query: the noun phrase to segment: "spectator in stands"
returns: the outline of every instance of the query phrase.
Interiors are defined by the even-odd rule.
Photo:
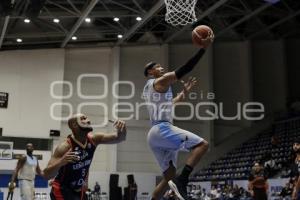
[[[268,152],[270,153],[267,153],[264,160],[265,160],[264,164],[265,174],[268,178],[270,178],[274,176],[278,171],[278,167],[275,161],[272,157],[272,153]]]
[[[211,187],[210,195],[212,200],[218,200],[221,196],[221,192],[220,188],[218,188],[214,186]]]
[[[287,184],[286,182],[286,186],[283,188],[282,189],[280,193],[280,195],[283,199],[283,200],[287,199],[286,200],[290,199],[289,198],[292,194],[293,189],[293,185],[291,181],[290,180]]]
[[[137,195],[137,191],[138,187],[135,181],[133,179],[133,181],[128,183],[129,195],[127,198],[129,200],[135,200]]]
[[[93,192],[95,196],[100,197],[101,193],[101,188],[98,182],[96,182],[94,187],[94,191]]]
[[[253,167],[252,170],[249,180],[248,188],[254,200],[267,200],[268,183],[264,171],[264,169],[260,163],[256,162]]]
[[[203,200],[207,200],[210,199],[207,194],[206,191],[205,187],[204,189],[203,187],[201,194],[201,198],[199,199]]]
[[[280,176],[281,178],[285,178],[289,177],[291,173],[291,168],[290,170],[289,165],[288,167],[286,163],[284,163],[284,164],[281,171]]]
[[[195,199],[198,199],[196,200],[200,199],[201,195],[201,186],[199,185],[197,185],[195,191],[194,190],[194,195]]]
[[[239,199],[241,197],[240,190],[238,186],[239,185],[235,185],[232,190],[233,195],[234,199]]]
[[[97,194],[101,193],[101,188],[98,182],[96,182],[94,188],[94,193],[99,193]]]
[[[240,192],[240,196],[241,195],[239,199],[242,200],[252,200],[251,195],[249,192],[242,187],[239,188]]]

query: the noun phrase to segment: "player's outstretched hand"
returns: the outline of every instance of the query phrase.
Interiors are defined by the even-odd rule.
[[[184,92],[186,93],[191,92],[189,91],[193,88],[192,87],[196,85],[197,81],[195,77],[189,77],[188,81],[186,81],[186,82],[182,80],[181,82],[184,84]]]
[[[120,120],[116,120],[114,123],[114,127],[118,130],[118,133],[125,134],[126,134],[127,130],[126,129],[126,123],[124,121]]]
[[[61,164],[64,165],[68,164],[69,163],[74,163],[78,161],[79,161],[80,158],[77,154],[76,156],[76,152],[68,151],[68,152],[64,154],[61,160]]]

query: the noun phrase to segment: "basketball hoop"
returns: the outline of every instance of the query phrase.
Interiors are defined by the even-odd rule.
[[[165,20],[168,24],[169,23],[174,26],[181,25],[185,25],[190,24],[196,21],[198,21],[197,20],[195,12],[195,7],[197,0],[164,0],[165,2],[167,11],[165,15]]]

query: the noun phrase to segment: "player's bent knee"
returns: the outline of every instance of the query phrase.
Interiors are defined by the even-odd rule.
[[[202,150],[207,151],[209,147],[209,143],[205,140],[202,141],[196,145],[195,145],[193,149],[194,149],[198,148]]]
[[[209,143],[205,140],[203,142],[202,140],[201,146],[202,144],[204,149],[205,148],[207,151],[209,147]]]

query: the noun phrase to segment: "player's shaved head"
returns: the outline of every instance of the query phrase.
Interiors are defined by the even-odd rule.
[[[77,124],[77,126],[80,118],[81,117],[85,115],[81,113],[76,113],[78,114],[74,114],[68,121],[68,125],[70,129],[73,129],[74,128],[74,124]]]
[[[81,131],[85,132],[89,132],[93,130],[90,124],[90,121],[86,115],[81,113],[76,113],[78,114],[74,114],[68,121],[68,125],[70,129],[71,129],[73,133],[76,132]]]

